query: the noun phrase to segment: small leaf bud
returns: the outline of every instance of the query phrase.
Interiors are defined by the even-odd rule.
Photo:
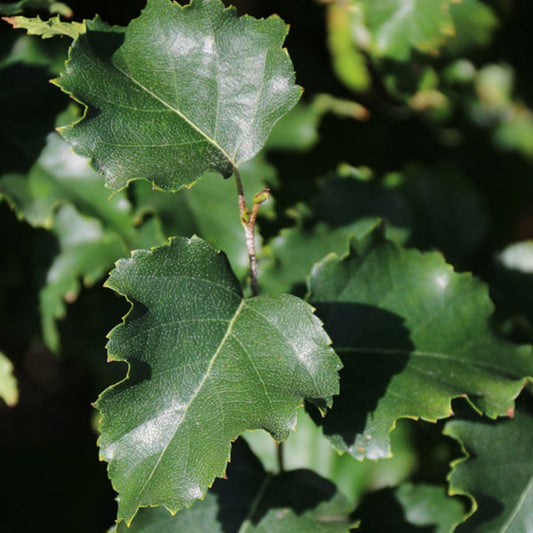
[[[255,194],[253,198],[253,203],[256,204],[261,204],[267,200],[268,200],[270,195],[270,191],[269,189],[265,189]]]

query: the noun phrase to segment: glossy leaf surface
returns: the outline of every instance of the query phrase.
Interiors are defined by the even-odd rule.
[[[399,417],[421,418],[432,421],[452,415],[451,398],[466,396],[474,407],[492,417],[509,415],[513,410],[514,400],[533,371],[533,357],[529,347],[519,347],[495,337],[490,328],[490,320],[493,309],[486,286],[469,275],[455,273],[440,254],[401,249],[384,238],[382,228],[378,228],[365,239],[354,243],[350,255],[342,259],[333,255],[327,257],[313,269],[310,285],[310,300],[315,306],[345,366],[341,374],[341,392],[325,419],[323,429],[338,449],[348,451],[357,457],[379,458],[389,455],[389,433]]]
[[[533,419],[531,415],[519,409],[513,418],[494,422],[479,420],[458,420],[447,423],[445,433],[458,440],[467,454],[467,458],[455,462],[450,477],[450,485],[452,493],[467,495],[474,499],[473,514],[465,523],[458,527],[455,531],[476,533],[497,531],[502,532],[525,533],[531,531],[533,524]]]
[[[260,20],[237,16],[234,8],[226,9],[220,0],[194,0],[185,7],[167,0],[149,0],[146,9],[126,28],[108,26],[99,19],[87,23],[87,33],[74,42],[65,74],[58,79],[59,86],[89,107],[84,120],[61,131],[77,152],[90,158],[95,168],[106,174],[108,186],[118,190],[134,178],[147,178],[161,189],[174,190],[194,182],[207,170],[215,170],[228,178],[237,165],[252,158],[262,147],[274,123],[295,105],[300,95],[300,88],[294,84],[294,75],[289,57],[281,48],[287,31],[286,25],[277,17]]]
[[[329,346],[330,341],[308,304],[292,296],[243,298],[239,283],[231,271],[225,256],[200,239],[175,238],[168,246],[133,253],[132,259],[119,261],[108,282],[109,286],[127,297],[134,304],[124,323],[112,331],[108,345],[109,359],[127,361],[130,366],[128,378],[104,392],[98,402],[102,417],[100,444],[102,458],[109,462],[109,475],[119,495],[119,519],[131,520],[139,506],[164,505],[175,512],[203,496],[216,477],[223,476],[229,455],[231,441],[247,429],[264,428],[278,440],[284,440],[296,422],[296,409],[305,397],[324,410],[338,389],[339,360]]]
[[[172,516],[164,508],[142,509],[128,529],[123,522],[117,528],[117,533],[159,533],[163,531],[167,533],[190,532],[229,533],[251,532],[259,533],[347,533],[350,529],[349,515],[351,510],[349,502],[342,494],[337,492],[333,484],[310,471],[296,470],[275,476],[266,472],[244,442],[240,440],[233,446],[231,462],[227,471],[228,480],[217,480],[203,501],[196,502],[191,508]]]

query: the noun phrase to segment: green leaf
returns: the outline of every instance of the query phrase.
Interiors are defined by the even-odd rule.
[[[355,513],[355,518],[362,520],[358,531],[365,532],[389,531],[397,533],[430,533],[451,533],[455,525],[464,519],[465,512],[461,501],[456,498],[450,498],[446,493],[445,487],[434,485],[405,483],[394,489],[385,489],[368,495],[365,500]],[[388,510],[385,514],[382,509]]]
[[[388,486],[394,486],[405,480],[416,470],[418,461],[413,448],[408,424],[400,422],[391,437],[394,456],[380,461],[358,461],[349,454],[339,454],[304,409],[299,409],[296,429],[283,444],[283,464],[286,471],[298,469],[308,469],[333,482],[342,493],[349,498],[354,506],[360,501],[364,493]],[[243,437],[268,471],[276,472],[278,468],[277,448],[270,435],[263,431],[248,431]]]
[[[271,150],[287,150],[304,151],[310,149],[318,140],[319,135],[318,128],[324,111],[319,104],[317,97],[309,104],[300,102],[286,115],[279,120],[273,128],[266,145],[266,149]]]
[[[62,203],[68,202],[74,204],[83,212],[101,220],[121,233],[126,233],[128,240],[134,237],[128,234],[131,230],[131,206],[123,192],[109,197],[109,192],[103,186],[103,178],[91,169],[86,159],[73,154],[68,144],[56,133],[50,133],[47,138],[47,144],[37,160],[32,166],[27,174],[12,172],[0,177],[0,193],[7,197],[19,216],[33,226],[50,228],[53,223],[55,209]]]
[[[313,265],[329,253],[336,253],[342,255],[348,252],[351,237],[359,237],[367,233],[376,223],[377,218],[364,218],[349,225],[333,228],[323,223],[319,223],[308,230],[300,226],[282,229],[279,235],[269,242],[265,249],[259,274],[260,285],[267,294],[277,294],[292,291],[297,291],[299,285],[304,285],[311,272]]]
[[[390,224],[387,228],[387,236],[396,242],[402,243],[407,240],[409,233],[408,227],[413,224],[411,212],[407,203],[400,192],[373,181],[365,181],[354,176],[357,169],[349,168],[349,176],[329,175],[319,194],[312,203],[313,213],[293,227],[284,229],[265,246],[260,271],[260,286],[267,292],[272,294],[299,290],[298,285],[304,285],[314,264],[329,253],[343,254],[348,252],[350,239],[354,237],[359,238],[368,233],[374,226],[379,217],[385,218]],[[313,224],[314,217],[318,221]]]
[[[0,351],[0,396],[8,406],[13,406],[17,404],[18,400],[18,394],[17,381],[13,374],[13,366],[10,360]]]
[[[174,190],[193,183],[207,170],[215,170],[228,178],[236,166],[252,158],[262,147],[274,123],[295,105],[300,95],[300,88],[294,84],[294,75],[289,57],[281,48],[287,31],[286,25],[277,17],[260,20],[237,16],[235,8],[226,9],[220,0],[193,0],[185,8],[168,0],[148,0],[146,10],[126,28],[110,27],[98,19],[87,23],[87,32],[74,42],[65,74],[59,78],[58,85],[88,107],[85,119],[61,131],[77,153],[92,158],[93,167],[106,174],[108,185],[114,189],[124,188],[131,179],[146,178],[163,190]]]
[[[249,274],[249,261],[243,228],[240,219],[236,186],[233,180],[220,180],[218,175],[207,173],[193,188],[181,190],[172,195],[154,189],[145,181],[135,182],[135,198],[139,213],[152,212],[161,218],[165,233],[168,237],[179,235],[188,237],[195,234],[222,250],[228,257],[235,273],[242,280]],[[246,198],[249,205],[254,193],[276,184],[276,170],[259,155],[242,166],[240,174],[246,185]],[[271,219],[274,215],[273,201],[270,200],[261,206],[260,214]],[[259,250],[260,241],[258,232],[256,232],[256,245]]]
[[[369,88],[371,80],[364,57],[354,40],[354,27],[358,26],[360,14],[354,11],[349,3],[337,2],[327,7],[328,45],[332,59],[332,65],[338,78],[349,88],[355,91],[364,91]]]
[[[461,0],[461,2],[452,2],[450,5],[450,13],[453,19],[456,30],[456,36],[448,41],[446,47],[447,51],[457,55],[466,52],[471,48],[475,46],[485,46],[490,43],[492,36],[498,25],[498,19],[492,9],[482,1],[478,0]]]
[[[24,63],[28,65],[39,65],[48,68],[50,73],[43,82],[46,88],[50,89],[48,80],[52,74],[56,76],[63,70],[68,54],[68,41],[60,39],[50,40],[42,41],[44,40],[25,34],[20,34],[16,32],[4,32],[0,34],[0,68],[16,63]],[[52,91],[57,98],[57,91]]]
[[[118,519],[131,520],[139,506],[163,505],[175,512],[202,497],[217,476],[223,475],[229,455],[231,441],[247,429],[264,428],[277,440],[284,440],[296,422],[296,409],[305,398],[324,409],[338,389],[339,360],[329,346],[329,339],[309,306],[294,296],[242,298],[241,288],[224,255],[199,239],[176,238],[167,246],[133,253],[132,259],[119,261],[107,284],[134,304],[123,324],[111,331],[108,349],[110,359],[129,362],[128,378],[103,393],[97,403],[102,415],[100,444],[102,458],[109,462],[109,475],[119,495]]]
[[[66,36],[75,39],[85,32],[85,24],[76,22],[65,22],[61,20],[59,16],[45,20],[42,20],[39,16],[32,18],[22,16],[4,17],[5,21],[12,25],[14,29],[24,29],[30,35],[36,35],[46,39],[56,36]]]
[[[304,470],[291,471],[275,476],[266,472],[243,441],[239,439],[233,447],[231,462],[227,469],[228,480],[217,480],[203,502],[196,502],[191,508],[172,516],[163,508],[141,509],[129,528],[122,522],[117,527],[117,533],[196,532],[222,533],[233,532],[276,533],[348,533],[350,526],[349,516],[351,509],[350,503],[342,494],[337,492],[334,485],[314,473]]]
[[[358,458],[366,457],[376,459],[390,454],[389,435],[399,417],[420,418],[430,421],[452,416],[451,399],[465,395],[473,407],[493,418],[508,415],[528,376],[533,376],[533,356],[529,347],[519,347],[495,337],[489,325],[493,308],[486,286],[467,274],[454,273],[439,254],[402,249],[384,238],[382,228],[378,228],[364,240],[354,243],[348,257],[328,256],[314,268],[310,282],[310,300],[315,306],[344,364],[341,374],[341,392],[324,421],[323,429],[338,449],[348,451]]]
[[[454,34],[453,20],[449,12],[450,0],[389,0],[385,2],[377,2],[373,0],[351,0],[351,6],[359,16],[363,30],[353,34],[360,35],[366,30],[366,35],[360,38],[364,47],[369,49],[371,53],[379,57],[385,57],[401,61],[408,60],[413,50],[428,54],[436,54],[444,42]]]
[[[25,11],[45,11],[52,14],[56,13],[68,17],[72,17],[72,10],[67,5],[55,0],[19,0],[21,1],[5,4],[7,3],[0,3],[0,15],[17,15]]]
[[[105,189],[103,177],[91,169],[86,159],[74,154],[67,143],[56,132],[48,135],[46,146],[27,174],[11,172],[0,177],[0,195],[6,197],[19,218],[25,220],[33,226],[51,229],[58,238],[60,249],[48,272],[45,284],[40,293],[40,306],[43,335],[46,345],[53,351],[59,351],[59,336],[56,321],[65,317],[65,301],[72,303],[80,292],[80,276],[85,286],[91,286],[104,276],[111,268],[115,260],[128,254],[129,249],[147,247],[162,243],[164,239],[156,222],[143,220],[132,213],[132,207],[125,194],[120,192],[109,198],[109,191]]]
[[[459,532],[501,532],[526,533],[532,529],[533,489],[533,417],[519,408],[512,419],[491,422],[484,420],[458,420],[449,422],[446,426],[445,433],[459,441],[467,457],[455,462],[450,476],[450,489],[453,494],[461,494],[469,496],[473,501],[470,518],[455,530]]]
[[[53,351],[57,351],[59,347],[59,335],[56,324],[56,320],[64,318],[66,314],[65,300],[71,302],[75,300],[80,290],[79,277],[85,286],[91,286],[103,277],[116,260],[127,255],[128,250],[120,236],[112,231],[105,231],[97,219],[83,217],[70,205],[65,205],[59,209],[54,221],[53,233],[58,237],[60,252],[55,258],[47,274],[46,284],[40,293],[40,305],[44,342]]]

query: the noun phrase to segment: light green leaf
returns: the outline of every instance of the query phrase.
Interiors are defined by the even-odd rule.
[[[55,351],[59,349],[59,334],[56,324],[56,320],[64,318],[66,314],[65,300],[71,302],[75,300],[80,290],[79,277],[83,280],[84,286],[91,286],[103,277],[116,260],[127,255],[128,250],[124,242],[119,235],[111,231],[105,231],[97,219],[83,217],[70,205],[65,205],[58,210],[52,231],[58,237],[60,252],[55,258],[47,274],[46,283],[40,293],[40,306],[44,341],[51,350]]]
[[[397,485],[408,478],[417,468],[417,458],[411,442],[410,427],[404,421],[400,421],[394,432],[391,434],[392,448],[394,456],[380,461],[358,461],[349,454],[339,454],[304,409],[299,409],[296,431],[292,432],[283,446],[283,462],[285,470],[308,469],[333,482],[342,493],[347,496],[354,506],[359,503],[364,493],[384,487]],[[267,470],[274,472],[278,470],[277,446],[265,431],[248,431],[243,436]]]
[[[512,419],[491,422],[484,420],[463,420],[451,421],[446,425],[445,433],[460,442],[467,457],[455,462],[450,476],[451,493],[468,495],[473,501],[470,518],[455,530],[459,532],[480,533],[498,532],[527,533],[533,529],[533,417],[519,408]]]
[[[388,0],[377,2],[373,0],[351,0],[351,5],[354,11],[359,14],[359,24],[363,27],[353,34],[358,34],[361,45],[377,56],[390,58],[400,61],[409,60],[412,50],[429,54],[436,54],[444,42],[454,34],[453,20],[449,12],[450,0]],[[367,34],[362,36],[365,30]]]
[[[533,240],[528,240],[515,243],[508,246],[497,255],[498,262],[505,268],[518,271],[525,274],[533,274]]]
[[[355,11],[349,3],[339,2],[333,2],[327,9],[328,45],[332,58],[332,65],[338,78],[349,88],[355,91],[364,91],[368,89],[371,81],[364,56],[359,49],[355,37],[360,26],[361,14]]]
[[[231,441],[247,429],[261,428],[270,432],[276,440],[284,440],[296,422],[296,409],[305,398],[324,409],[338,389],[339,360],[329,346],[329,339],[309,306],[294,296],[243,298],[239,283],[231,271],[225,256],[200,239],[175,238],[168,246],[133,253],[132,259],[120,260],[106,283],[134,304],[123,324],[111,331],[108,349],[110,359],[129,362],[128,377],[103,393],[98,402],[102,417],[100,444],[102,458],[109,462],[109,475],[119,495],[118,519],[131,520],[139,506],[164,505],[175,512],[203,496],[215,478],[223,475],[229,455]]]
[[[533,357],[530,347],[519,347],[495,337],[489,326],[493,309],[486,286],[469,275],[455,273],[440,254],[403,249],[384,239],[382,228],[378,228],[364,240],[354,243],[348,257],[328,256],[314,268],[310,282],[310,300],[317,308],[345,368],[341,373],[341,392],[324,421],[324,431],[339,449],[348,451],[358,458],[381,458],[390,454],[389,433],[399,417],[420,418],[430,421],[452,416],[451,399],[465,395],[473,407],[493,418],[510,414],[514,405],[513,401],[525,385],[527,377],[533,376]]]
[[[22,16],[4,17],[5,21],[12,25],[14,29],[24,29],[30,35],[36,35],[46,39],[56,36],[66,36],[75,39],[85,32],[85,24],[77,22],[65,22],[61,20],[59,16],[54,17],[43,21],[39,16],[32,18]]]
[[[92,158],[93,167],[106,174],[108,185],[114,189],[121,189],[133,178],[146,178],[162,189],[173,190],[194,183],[207,169],[215,170],[228,178],[236,166],[250,159],[262,148],[274,123],[295,105],[301,90],[295,85],[292,65],[286,51],[281,49],[287,30],[286,25],[276,16],[261,21],[248,17],[239,18],[234,8],[225,8],[221,0],[193,0],[185,8],[168,0],[148,0],[146,10],[126,28],[110,27],[98,19],[87,23],[87,32],[74,42],[65,74],[57,80],[60,87],[88,106],[84,120],[61,131],[78,153]]]
[[[10,360],[0,351],[0,396],[8,406],[13,406],[17,404],[18,400],[18,392],[17,381],[13,374],[13,366]]]
[[[131,206],[123,192],[116,194],[111,197],[103,185],[104,179],[91,169],[86,159],[74,154],[67,143],[56,133],[50,133],[47,138],[47,143],[38,160],[31,167],[27,174],[15,172],[4,175],[0,180],[0,194],[4,194],[15,209],[18,215],[33,226],[49,228],[53,225],[54,210],[62,203],[68,202],[74,204],[83,212],[101,220],[124,235],[129,240],[133,239],[131,224]]]
[[[451,533],[457,523],[463,520],[465,515],[463,505],[459,499],[449,497],[444,486],[405,483],[394,489],[387,489],[369,494],[355,514],[355,518],[362,520],[359,529],[362,533],[367,532],[388,531],[396,533],[417,533],[415,532]]]
[[[232,532],[270,533],[348,533],[350,529],[349,515],[352,508],[348,501],[330,482],[307,470],[291,471],[275,476],[266,472],[243,441],[239,440],[233,446],[231,461],[227,471],[228,480],[217,480],[203,502],[196,502],[191,508],[172,516],[163,508],[141,509],[129,528],[122,522],[117,527],[117,533],[161,533],[196,532],[223,533]]]

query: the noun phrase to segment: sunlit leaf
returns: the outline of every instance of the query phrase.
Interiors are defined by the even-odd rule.
[[[223,475],[229,455],[231,441],[247,429],[265,428],[278,440],[284,440],[296,422],[296,409],[306,398],[324,410],[338,389],[339,360],[329,346],[329,341],[311,307],[293,296],[243,298],[240,285],[230,269],[225,256],[200,239],[175,238],[168,246],[134,252],[131,259],[119,261],[106,284],[128,298],[134,305],[122,324],[112,331],[108,345],[109,358],[128,362],[130,366],[127,379],[106,390],[97,402],[102,415],[100,445],[102,458],[109,462],[109,475],[119,495],[119,519],[131,520],[139,506],[162,505],[175,511],[188,506],[203,495],[216,478]]]
[[[194,0],[184,7],[169,0],[149,0],[145,9],[127,28],[110,27],[99,19],[87,23],[87,32],[74,42],[65,74],[57,80],[60,87],[88,106],[84,120],[61,131],[77,153],[90,157],[95,168],[105,174],[110,188],[119,189],[135,178],[146,178],[164,190],[174,190],[194,182],[207,170],[215,170],[228,178],[236,166],[252,158],[262,147],[274,123],[295,105],[300,95],[300,88],[294,84],[294,75],[289,57],[282,47],[288,27],[277,17],[260,20],[238,16],[234,8],[226,8],[220,0]]]

